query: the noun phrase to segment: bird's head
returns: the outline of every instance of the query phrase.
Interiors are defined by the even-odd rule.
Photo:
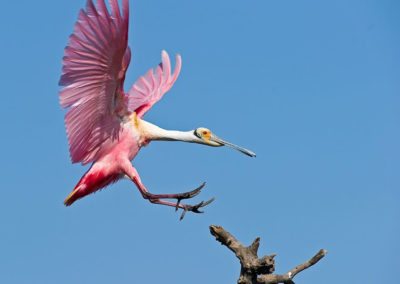
[[[255,153],[249,150],[226,141],[218,137],[214,134],[208,129],[203,127],[198,127],[200,128],[195,129],[193,133],[196,138],[194,142],[207,145],[209,146],[218,147],[223,146],[227,146],[239,151],[246,155],[250,156],[251,157],[255,157],[256,155]]]

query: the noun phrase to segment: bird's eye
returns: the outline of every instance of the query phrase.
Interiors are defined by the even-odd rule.
[[[203,131],[202,134],[205,135],[209,132],[206,131]]]

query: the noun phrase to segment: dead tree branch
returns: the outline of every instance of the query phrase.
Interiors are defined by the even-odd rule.
[[[322,249],[313,257],[309,260],[297,266],[284,274],[272,274],[275,269],[275,262],[274,260],[275,254],[259,258],[257,254],[259,246],[260,238],[256,238],[250,246],[246,247],[241,244],[236,238],[220,226],[211,225],[210,230],[211,234],[216,237],[217,241],[224,245],[234,253],[241,263],[241,267],[240,276],[237,282],[239,284],[276,284],[280,283],[287,284],[294,284],[293,279],[295,275],[315,264],[327,254],[327,251]]]

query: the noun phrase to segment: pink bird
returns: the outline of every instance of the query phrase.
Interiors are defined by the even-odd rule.
[[[195,197],[205,184],[191,191],[174,194],[153,194],[148,191],[142,182],[138,173],[131,163],[141,148],[152,141],[181,141],[202,144],[216,147],[225,145],[233,148],[249,156],[256,156],[253,152],[220,139],[209,130],[201,127],[190,131],[175,131],[163,129],[142,119],[145,113],[173,86],[181,70],[181,57],[177,55],[174,71],[171,73],[171,63],[167,52],[162,51],[160,64],[138,79],[126,94],[123,89],[124,78],[132,55],[128,44],[129,5],[128,0],[122,0],[122,10],[121,12],[117,0],[110,0],[110,14],[103,0],[98,0],[96,6],[88,0],[85,10],[81,10],[64,54],[62,74],[59,83],[63,87],[59,94],[61,107],[66,108],[65,122],[72,162],[83,164],[92,163],[91,167],[83,176],[65,200],[65,205],[69,206],[77,200],[123,178],[128,178],[136,185],[143,197],[153,203],[183,209],[181,220],[187,211],[200,213],[200,208],[209,204],[213,199],[193,205],[183,204],[179,201]],[[177,200],[172,202],[166,199]]]

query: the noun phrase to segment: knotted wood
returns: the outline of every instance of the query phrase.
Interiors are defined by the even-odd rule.
[[[221,226],[211,225],[210,230],[211,234],[223,245],[235,253],[236,257],[240,260],[241,268],[240,274],[237,284],[276,284],[280,283],[289,284],[294,284],[293,279],[295,275],[315,264],[327,254],[327,251],[322,249],[313,257],[309,260],[297,266],[284,274],[272,274],[275,270],[275,262],[274,260],[275,254],[264,256],[260,258],[258,256],[258,251],[260,240],[258,236],[251,245],[247,246],[242,245],[236,238],[222,227]]]

